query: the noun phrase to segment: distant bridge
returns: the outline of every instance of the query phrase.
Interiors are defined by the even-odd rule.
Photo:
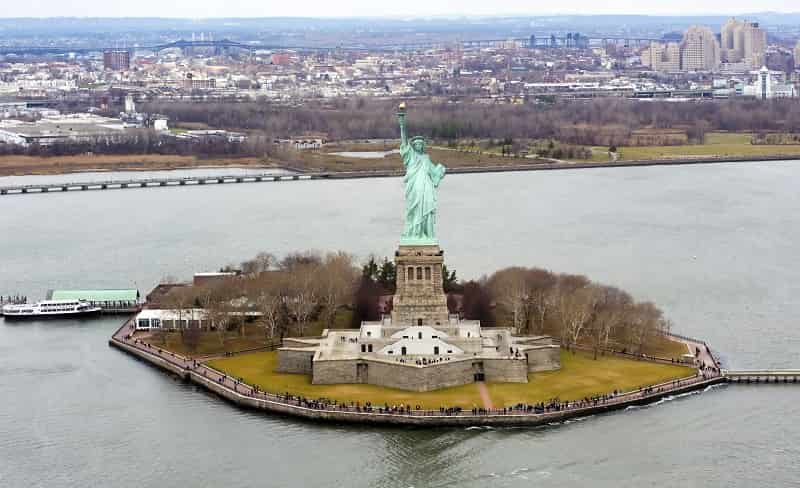
[[[212,48],[217,51],[236,50],[254,51],[259,50],[283,50],[306,51],[310,52],[342,49],[347,50],[364,50],[368,48],[356,46],[298,46],[275,44],[245,43],[225,39],[221,40],[197,40],[189,41],[181,39],[173,42],[149,46],[119,47],[76,47],[55,45],[43,46],[0,46],[0,55],[7,55],[11,54],[22,55],[31,54],[35,55],[48,54],[81,54],[98,53],[106,51],[127,51],[131,52],[137,50],[151,51],[156,52],[168,49],[176,48],[184,50],[189,50],[195,48]]]
[[[240,183],[275,182],[311,179],[325,177],[321,175],[304,175],[300,174],[284,175],[272,173],[265,173],[254,175],[169,177],[155,178],[61,183],[50,183],[0,186],[0,195],[65,192],[99,190],[164,187]]]
[[[630,46],[637,46],[660,40],[659,38],[592,35],[586,36],[579,33],[565,34],[534,34],[528,37],[516,38],[426,41],[414,43],[402,43],[378,45],[293,45],[237,42],[228,39],[216,40],[187,40],[181,39],[173,42],[148,46],[123,47],[96,47],[53,45],[41,46],[0,46],[0,55],[88,54],[112,50],[143,50],[156,52],[174,48],[189,50],[196,48],[212,48],[218,52],[233,50],[240,50],[252,52],[258,50],[287,50],[309,52],[338,50],[359,51],[404,51],[459,46],[463,48],[500,47],[510,42],[524,47],[537,48],[585,48],[591,45],[606,45],[610,44]]]

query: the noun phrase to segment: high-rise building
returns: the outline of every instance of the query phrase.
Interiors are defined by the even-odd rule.
[[[796,68],[800,69],[800,42],[799,40],[794,50],[794,64]]]
[[[731,18],[721,28],[721,57],[723,61],[730,63],[744,63],[751,68],[756,68],[764,64],[767,41],[766,31],[760,27],[759,22],[741,21]]]
[[[680,48],[681,54],[681,69],[684,71],[715,71],[719,68],[720,62],[720,47],[714,34],[709,28],[700,26],[691,26],[684,35]]]
[[[767,38],[766,31],[760,28],[758,23],[752,22],[746,22],[742,30],[743,40],[743,61],[753,68],[756,68],[763,65],[765,61],[765,55],[767,44]]]
[[[680,71],[680,45],[674,42],[664,43],[653,42],[642,53],[642,64],[648,66],[655,71],[674,72]]]
[[[103,52],[104,69],[115,71],[126,71],[130,69],[130,52],[126,50],[111,50]]]

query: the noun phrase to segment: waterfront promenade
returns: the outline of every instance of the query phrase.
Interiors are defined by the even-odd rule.
[[[322,421],[427,426],[474,426],[543,425],[654,402],[665,397],[689,392],[725,382],[725,378],[716,371],[699,371],[694,375],[661,384],[648,386],[634,391],[598,396],[577,401],[531,405],[510,405],[469,411],[444,405],[440,410],[425,410],[409,405],[376,406],[365,403],[343,403],[292,396],[290,392],[279,394],[265,392],[216,370],[199,361],[157,348],[133,336],[132,321],[127,321],[111,338],[110,345],[123,350],[145,361],[203,387],[240,406],[281,414]]]

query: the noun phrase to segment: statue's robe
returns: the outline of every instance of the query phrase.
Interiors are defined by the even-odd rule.
[[[436,189],[443,178],[445,173],[445,167],[440,164],[434,164],[427,154],[415,151],[409,143],[401,145],[400,152],[406,170],[404,179],[405,187],[405,223],[403,239],[435,239],[435,221],[438,202]]]

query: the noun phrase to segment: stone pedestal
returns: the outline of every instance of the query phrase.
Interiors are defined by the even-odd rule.
[[[447,324],[449,316],[447,305],[447,299],[443,289],[443,281],[442,268],[444,262],[443,252],[438,245],[401,245],[396,253],[395,260],[397,275],[396,284],[397,290],[393,298],[392,325],[425,325],[434,326]]]

